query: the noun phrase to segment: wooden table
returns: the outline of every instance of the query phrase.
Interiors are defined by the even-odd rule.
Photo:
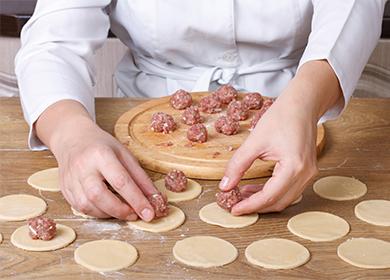
[[[10,234],[24,222],[0,222],[0,231],[5,239],[0,246],[0,279],[97,279],[107,277],[114,279],[285,279],[390,279],[390,270],[367,270],[354,267],[340,260],[336,254],[337,245],[350,237],[374,237],[390,241],[390,228],[370,225],[357,219],[353,212],[354,206],[363,199],[373,199],[377,198],[390,199],[390,99],[353,99],[347,111],[337,121],[326,123],[327,142],[323,155],[319,158],[320,177],[330,175],[353,176],[368,184],[368,193],[361,199],[344,202],[335,202],[322,199],[315,195],[310,185],[305,191],[303,201],[279,214],[262,215],[256,225],[243,229],[226,229],[205,224],[198,217],[198,209],[213,200],[217,182],[213,181],[202,181],[205,190],[199,199],[189,202],[178,203],[188,217],[185,224],[176,230],[162,234],[135,232],[128,228],[125,223],[114,220],[106,221],[95,221],[80,219],[71,214],[70,208],[60,193],[40,193],[27,185],[26,180],[29,175],[36,171],[57,165],[51,153],[47,151],[37,152],[29,151],[26,144],[27,134],[27,127],[23,120],[18,98],[3,99],[0,103],[0,196],[17,193],[26,193],[43,197],[48,203],[48,215],[75,229],[78,235],[77,240],[68,247],[58,251],[37,253],[24,251],[14,247],[10,242]],[[174,242],[185,237],[199,234],[218,236],[229,241],[239,249],[239,258],[233,263],[221,268],[205,269],[190,268],[175,262],[171,252]],[[119,272],[101,274],[92,272],[76,264],[73,259],[73,251],[80,245],[87,241],[104,238],[118,239],[130,242],[138,249],[140,256],[135,265]],[[304,266],[291,270],[267,270],[249,265],[244,256],[244,250],[252,241],[268,237],[280,237],[298,241],[309,249],[312,255],[311,260]],[[286,227],[287,220],[294,215],[309,210],[329,211],[346,219],[351,224],[351,231],[348,236],[333,242],[316,243],[301,239],[291,234]],[[115,120],[124,112],[141,101],[125,99],[98,99],[96,103],[97,111],[97,121],[105,130],[112,132]],[[160,178],[160,174],[150,174],[153,179]],[[258,183],[265,179],[257,179]]]

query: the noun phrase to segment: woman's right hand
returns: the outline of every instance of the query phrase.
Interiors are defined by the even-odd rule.
[[[157,192],[151,180],[128,150],[112,136],[98,127],[89,117],[82,106],[74,101],[61,101],[50,107],[42,114],[37,123],[37,132],[42,141],[50,147],[57,160],[59,167],[61,190],[67,201],[78,211],[96,217],[113,217],[124,220],[135,220],[139,217],[146,221],[151,221],[154,217],[154,211],[146,197]],[[59,123],[56,129],[52,119],[53,115],[60,115],[62,119],[56,119]],[[109,190],[105,182],[106,180],[120,196],[119,197]],[[62,112],[66,115],[58,114]]]

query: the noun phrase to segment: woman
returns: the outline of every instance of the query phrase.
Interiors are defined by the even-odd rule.
[[[22,34],[22,47],[16,59],[16,70],[25,117],[30,126],[29,145],[34,150],[49,147],[57,159],[60,171],[61,189],[68,202],[77,210],[98,217],[112,216],[121,219],[134,220],[138,217],[148,222],[154,218],[153,209],[145,197],[157,192],[151,181],[129,152],[110,135],[99,128],[94,122],[94,101],[93,96],[94,74],[91,56],[105,42],[109,28],[130,48],[116,71],[119,96],[156,97],[170,94],[180,87],[189,91],[213,90],[219,85],[229,83],[244,91],[259,91],[265,95],[278,98],[230,161],[220,185],[221,190],[228,190],[234,187],[256,158],[277,161],[272,177],[262,186],[245,186],[242,190],[254,194],[232,208],[232,214],[239,215],[247,213],[281,211],[299,196],[307,183],[317,173],[315,144],[317,123],[336,118],[346,106],[362,71],[379,37],[385,0],[290,0],[284,1],[262,0],[190,0],[186,1],[98,0],[40,0],[37,5],[34,15],[24,28]],[[111,184],[127,203],[123,202],[107,189],[104,180]]]

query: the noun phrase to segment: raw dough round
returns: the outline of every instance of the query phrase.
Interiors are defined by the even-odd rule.
[[[138,253],[135,247],[130,244],[129,243],[117,240],[97,240],[89,242],[83,244],[75,250],[74,254],[74,258],[77,263],[93,271],[102,272],[116,271],[130,266],[135,263],[138,257]]]
[[[310,253],[307,248],[297,242],[286,239],[276,238],[265,239],[256,241],[252,243],[247,247],[245,251],[245,255],[248,261],[252,264],[271,269],[290,269],[298,267],[306,263],[310,258]]]
[[[238,255],[237,249],[229,242],[219,238],[211,236],[192,236],[176,242],[173,248],[173,254],[176,260],[190,266],[206,268],[226,265],[234,261]]]
[[[194,180],[188,179],[188,183],[187,188],[185,191],[181,192],[173,192],[169,190],[166,189],[164,179],[162,179],[154,182],[155,187],[162,193],[166,195],[168,200],[168,202],[175,202],[186,201],[194,199],[198,197],[202,191],[202,186]]]
[[[235,216],[218,206],[217,202],[213,202],[204,206],[199,212],[199,216],[201,220],[208,224],[215,225],[227,228],[240,228],[255,224],[259,217],[258,213],[250,214],[251,215]]]
[[[356,217],[368,223],[380,226],[390,226],[390,200],[366,200],[368,201],[363,201],[359,203],[355,206],[355,213]]]
[[[71,228],[67,226],[60,224],[56,224],[57,231],[56,235],[53,239],[45,241],[39,239],[35,240],[30,237],[29,233],[29,229],[27,225],[22,226],[15,230],[11,237],[11,241],[13,245],[19,248],[30,251],[50,251],[59,249],[65,247],[74,241],[76,237],[75,231]]]
[[[72,207],[71,206],[72,213],[76,216],[77,216],[87,219],[96,219],[96,217],[90,216],[86,214],[80,212]]]
[[[356,266],[361,268],[382,269],[390,268],[390,243],[379,239],[371,238],[353,238],[344,242],[338,246],[337,253],[340,258],[351,265]]]
[[[290,204],[290,206],[296,205],[297,204],[301,202],[303,198],[303,195],[300,195],[297,199]]]
[[[321,197],[326,199],[340,201],[351,200],[359,198],[365,195],[367,191],[367,186],[363,183],[357,179],[351,177],[337,176],[330,176],[319,179],[315,182],[313,186],[314,192]]]
[[[31,195],[21,194],[17,194],[5,196],[0,198],[0,220],[11,221],[19,221],[26,220],[38,216],[42,214],[47,210],[47,206],[44,200],[40,198]]]
[[[289,219],[287,226],[290,232],[300,237],[308,240],[321,242],[322,241],[330,241],[335,240],[344,236],[348,234],[350,227],[348,223],[343,219],[335,215],[326,212],[314,211],[309,211],[297,215]]]
[[[185,215],[183,211],[177,207],[170,205],[169,208],[169,215],[165,217],[162,217],[158,219],[154,219],[153,221],[149,222],[145,222],[141,220],[136,221],[128,222],[129,226],[137,229],[152,232],[164,232],[172,230],[177,228],[184,223],[185,219]]]
[[[59,182],[58,168],[56,167],[57,168],[52,168],[39,171],[33,174],[28,178],[27,183],[34,188],[39,189],[37,190],[56,192],[60,191]]]

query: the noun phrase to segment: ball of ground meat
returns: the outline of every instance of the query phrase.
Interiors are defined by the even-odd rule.
[[[199,108],[196,106],[191,106],[187,108],[186,108],[183,113],[182,115],[182,119],[185,124],[190,125],[201,123],[203,120],[200,114]]]
[[[187,132],[187,137],[191,142],[195,142],[202,143],[206,142],[208,137],[208,133],[206,127],[202,124],[195,124],[190,127],[189,128]]]
[[[249,110],[247,106],[243,102],[235,100],[231,102],[230,102],[227,109],[227,116],[231,117],[234,120],[238,121],[247,119],[249,114]]]
[[[254,129],[256,125],[261,118],[265,113],[271,106],[273,104],[273,100],[271,99],[267,99],[266,102],[265,100],[261,109],[255,113],[251,121],[251,129]]]
[[[187,178],[183,172],[178,170],[171,170],[165,177],[165,187],[169,190],[173,192],[182,192],[186,190],[188,181]]]
[[[217,193],[216,194],[216,201],[219,206],[224,209],[230,212],[233,206],[235,205],[242,200],[242,197],[240,191],[238,187],[236,187],[229,191],[221,191]]]
[[[236,121],[229,117],[225,116],[222,116],[218,118],[214,124],[214,126],[217,132],[227,135],[232,135],[237,134],[240,128],[240,125],[238,121]]]
[[[45,241],[50,240],[54,238],[56,234],[56,223],[51,219],[43,216],[39,216],[28,220],[28,224],[29,234],[32,239],[36,239],[45,240]]]
[[[170,99],[170,103],[174,109],[181,110],[191,106],[192,102],[192,98],[190,94],[186,91],[181,89],[179,89],[172,95]]]
[[[216,95],[223,105],[224,104],[228,104],[232,101],[237,99],[238,93],[236,89],[233,86],[229,85],[222,85],[216,91],[215,90],[213,94]]]
[[[167,216],[169,214],[169,210],[167,198],[163,194],[159,193],[156,193],[148,197],[148,199],[154,210],[155,216],[155,218],[159,218]]]
[[[253,93],[247,93],[243,99],[242,102],[246,105],[248,109],[253,110],[257,110],[261,108],[263,104],[263,99],[260,93],[255,92]]]
[[[151,129],[155,132],[161,132],[165,134],[169,133],[175,130],[177,126],[175,121],[171,115],[161,112],[157,112],[153,114],[151,122]]]
[[[200,107],[200,110],[203,112],[211,114],[217,113],[222,111],[222,104],[220,100],[215,95],[211,94],[212,95],[208,95],[200,99],[199,103]]]

